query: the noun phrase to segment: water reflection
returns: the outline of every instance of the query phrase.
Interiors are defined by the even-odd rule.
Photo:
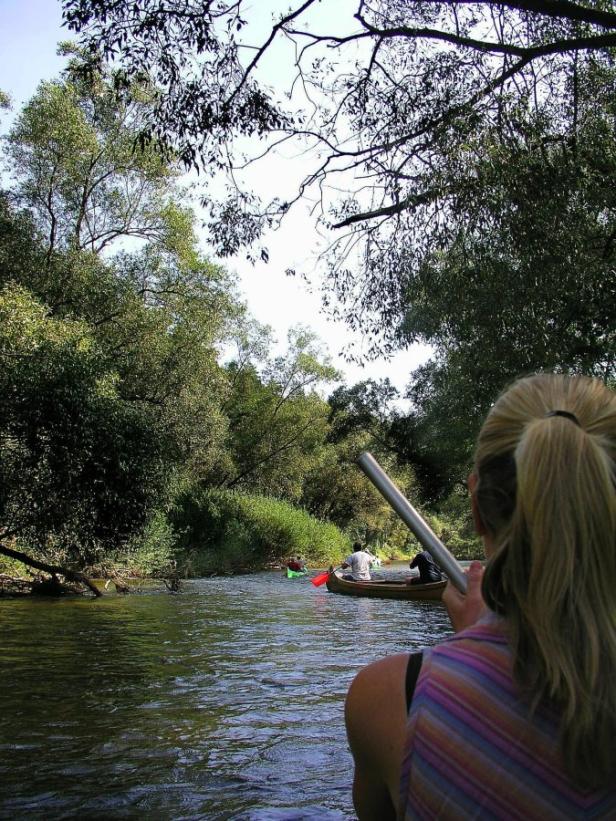
[[[191,582],[180,596],[153,593],[88,601],[0,601],[3,649],[0,659],[0,818],[117,818],[148,817],[182,819],[352,819],[350,787],[351,760],[344,733],[342,700],[357,668],[385,654],[410,650],[433,643],[450,631],[442,605],[341,597],[312,586],[307,579],[288,580],[276,572],[246,577]]]

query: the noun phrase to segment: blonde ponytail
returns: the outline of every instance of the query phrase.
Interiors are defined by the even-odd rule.
[[[482,517],[494,540],[497,550],[489,562],[484,579],[484,594],[490,607],[507,617],[514,654],[514,674],[535,709],[539,704],[555,706],[561,716],[561,746],[565,762],[574,780],[586,786],[612,785],[616,777],[616,511],[616,396],[596,379],[545,374],[520,380],[495,403],[477,440],[476,462],[478,478],[477,499]]]

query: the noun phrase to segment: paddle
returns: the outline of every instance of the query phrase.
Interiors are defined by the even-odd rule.
[[[467,578],[460,564],[440,540],[425,521],[398,489],[369,452],[363,452],[358,459],[358,464],[370,480],[398,514],[418,540],[447,574],[451,581],[460,592],[465,593],[467,586]]]
[[[314,586],[320,586],[326,582],[331,573],[335,572],[335,570],[340,569],[339,567],[335,568],[331,567],[330,570],[324,572],[312,578],[311,581]]]

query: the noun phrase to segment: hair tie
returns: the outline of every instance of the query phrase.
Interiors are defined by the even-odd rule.
[[[567,411],[561,410],[554,410],[546,413],[544,417],[551,417],[560,416],[568,419],[574,423],[579,427],[581,427],[580,423],[576,416],[572,413]]]

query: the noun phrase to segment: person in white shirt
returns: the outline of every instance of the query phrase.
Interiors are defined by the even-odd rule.
[[[341,566],[343,569],[350,568],[351,574],[345,574],[344,578],[348,580],[359,581],[367,581],[371,580],[370,569],[372,557],[363,550],[360,542],[355,542],[353,546],[353,553],[345,559]]]

